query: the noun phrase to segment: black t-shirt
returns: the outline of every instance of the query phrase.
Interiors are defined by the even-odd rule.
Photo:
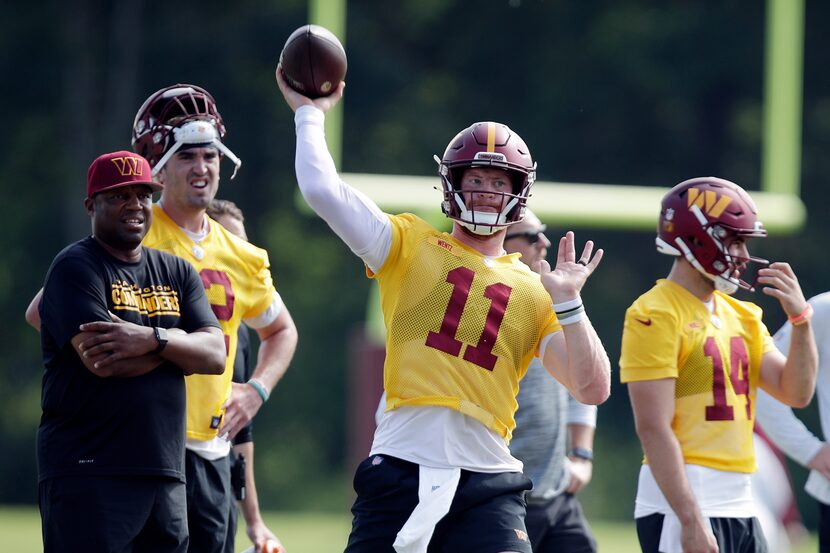
[[[145,326],[174,327],[190,332],[206,326],[219,326],[207,300],[203,284],[192,266],[184,260],[160,251],[143,248],[140,262],[128,263],[114,258],[90,237],[67,247],[55,258],[47,274],[40,308],[42,349],[45,368],[42,386],[42,413],[37,442],[39,479],[71,475],[159,475],[184,480],[185,402],[184,376],[181,369],[167,361],[144,375],[130,378],[98,377],[86,368],[70,342],[80,332],[79,325],[88,322],[110,320],[108,311],[127,321]]]
[[[251,345],[251,341],[249,328],[244,324],[240,324],[238,332],[237,350],[234,365],[233,382],[240,383],[246,383],[251,377],[253,370],[250,360],[251,353],[250,349]],[[237,445],[253,441],[252,432],[252,420],[247,425],[241,429],[234,439],[232,444]]]

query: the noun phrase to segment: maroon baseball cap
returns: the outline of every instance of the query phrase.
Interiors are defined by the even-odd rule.
[[[147,185],[154,191],[159,191],[163,189],[162,185],[152,180],[152,170],[148,161],[138,154],[123,150],[102,155],[93,161],[88,170],[87,197],[91,198],[96,194],[103,191],[125,186],[140,184]]]

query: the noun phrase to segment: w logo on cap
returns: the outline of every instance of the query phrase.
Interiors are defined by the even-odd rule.
[[[709,190],[703,190],[693,187],[688,189],[688,207],[690,208],[694,205],[706,213],[709,217],[718,218],[732,201],[732,198],[726,195],[718,196],[716,192]]]
[[[90,166],[87,173],[87,197],[91,198],[96,194],[109,189],[138,184],[145,185],[154,191],[161,191],[164,186],[153,181],[151,174],[152,170],[148,162],[141,156],[125,150],[104,154],[95,159]]]
[[[119,157],[111,158],[110,160],[116,167],[121,176],[125,177],[132,176],[142,176],[144,167],[143,159],[131,156],[129,157]]]

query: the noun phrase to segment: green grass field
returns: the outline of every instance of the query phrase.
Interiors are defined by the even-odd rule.
[[[269,512],[264,514],[268,526],[277,533],[290,553],[334,553],[343,550],[350,526],[350,518],[347,513],[337,514],[306,512],[295,513],[281,512]],[[40,536],[40,519],[36,508],[10,507],[0,507],[0,535],[2,539],[0,550],[6,553],[37,553],[42,551]],[[591,521],[602,553],[639,553],[633,523]],[[811,537],[798,546],[792,553],[815,553],[818,549],[815,537]],[[251,544],[241,529],[237,537],[237,551],[242,551]]]

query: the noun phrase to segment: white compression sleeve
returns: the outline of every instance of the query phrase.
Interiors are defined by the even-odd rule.
[[[366,195],[351,187],[340,179],[325,141],[323,112],[312,106],[302,106],[295,112],[295,123],[297,138],[295,169],[300,191],[308,204],[332,229],[374,273],[381,268],[388,254],[392,237],[391,223],[387,215]]]

